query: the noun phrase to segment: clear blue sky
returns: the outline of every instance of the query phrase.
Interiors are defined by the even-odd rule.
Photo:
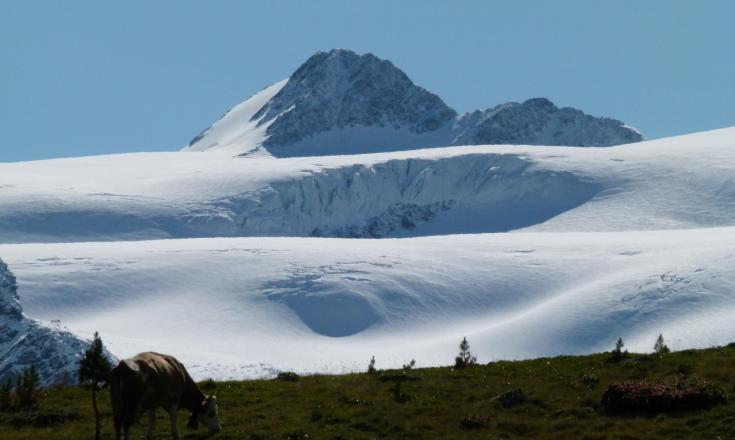
[[[132,151],[178,149],[230,107],[269,84],[286,77],[314,52],[340,46],[390,59],[420,85],[440,95],[451,106],[461,112],[539,96],[595,114],[620,118],[654,138],[735,125],[735,1],[638,1],[501,1],[270,1],[63,1],[5,0],[0,5],[0,161],[8,161]]]

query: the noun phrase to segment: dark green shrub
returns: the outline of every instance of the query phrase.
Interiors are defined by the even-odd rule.
[[[21,373],[18,377],[15,392],[15,405],[17,409],[21,410],[38,408],[40,397],[40,389],[39,391],[40,378],[34,364],[31,367],[24,370]]]
[[[526,402],[526,396],[520,388],[518,389],[510,390],[500,395],[496,398],[502,405],[504,408],[508,408],[516,406]]]
[[[490,422],[490,417],[481,417],[477,415],[469,415],[460,420],[460,427],[467,430],[482,429],[488,427]]]
[[[298,382],[300,378],[300,377],[297,373],[289,371],[285,372],[279,372],[277,375],[276,379],[279,380],[293,382]]]
[[[217,386],[215,382],[211,377],[200,384],[200,388],[207,390],[212,390],[216,389]]]
[[[62,425],[68,421],[78,420],[80,418],[79,414],[73,411],[55,410],[46,411],[42,410],[40,411],[22,411],[12,416],[8,421],[10,425],[17,429],[31,426],[43,428],[52,427]]]
[[[580,381],[586,388],[591,389],[595,388],[599,383],[600,381],[599,377],[593,374],[585,374],[587,373],[581,375]]]
[[[13,389],[12,380],[8,379],[0,385],[0,411],[8,411],[12,410],[13,406]]]

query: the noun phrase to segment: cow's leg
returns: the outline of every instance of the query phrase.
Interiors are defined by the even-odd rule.
[[[147,440],[151,440],[152,439],[155,428],[156,418],[156,409],[154,408],[149,410],[149,418],[147,436],[146,435]]]
[[[123,422],[124,440],[129,440],[129,436],[130,424],[126,421]]]
[[[179,435],[177,427],[177,415],[178,409],[176,405],[174,405],[169,411],[171,427],[171,434],[173,439],[175,440],[179,440]]]
[[[114,415],[114,425],[116,436],[115,435],[116,440],[120,440],[121,431],[121,427],[122,423],[121,419],[118,415]]]

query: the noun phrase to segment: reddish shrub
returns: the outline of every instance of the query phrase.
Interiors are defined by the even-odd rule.
[[[628,381],[612,384],[608,388],[602,398],[602,405],[614,413],[655,413],[709,408],[726,401],[726,395],[722,389],[695,376],[688,377],[678,377],[664,381]]]

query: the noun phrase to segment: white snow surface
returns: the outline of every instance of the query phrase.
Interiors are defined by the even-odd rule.
[[[200,134],[199,138],[204,141],[198,143],[193,141],[190,146],[185,147],[183,151],[203,151],[214,148],[218,149],[225,153],[236,155],[241,154],[253,154],[262,144],[266,137],[266,131],[270,123],[263,124],[258,127],[258,120],[251,120],[260,109],[281,90],[289,80],[285,79],[269,86],[253,96],[229,110],[217,122]]]
[[[0,256],[15,274],[25,313],[46,323],[57,319],[83,339],[98,329],[112,353],[121,358],[146,349],[169,352],[184,360],[196,378],[240,378],[270,376],[276,371],[335,372],[362,370],[374,354],[380,368],[399,365],[415,357],[419,365],[449,365],[464,335],[481,361],[606,350],[621,336],[631,350],[650,350],[657,335],[662,332],[673,349],[730,343],[735,336],[731,322],[735,298],[735,128],[728,129],[607,148],[488,146],[454,147],[362,155],[279,159],[267,156],[235,157],[216,150],[197,153],[144,153],[0,164],[0,244]],[[310,237],[388,237],[380,240]]]
[[[84,337],[98,329],[112,353],[122,358],[148,349],[177,354],[197,378],[242,378],[267,376],[280,369],[302,372],[341,372],[365,369],[372,354],[380,368],[395,367],[415,357],[419,365],[450,365],[458,343],[465,335],[481,361],[606,350],[621,336],[630,350],[650,350],[657,335],[662,332],[673,349],[721,344],[735,338],[731,317],[735,311],[735,227],[678,231],[591,233],[509,233],[374,240],[252,237],[94,243],[1,245],[0,252],[18,275],[20,293],[27,313],[44,320],[57,319]]]
[[[548,231],[616,231],[694,228],[734,225],[735,201],[735,128],[607,148],[495,146],[452,147],[361,155],[278,159],[271,157],[234,157],[220,152],[182,153],[141,153],[0,164],[0,242],[38,242],[238,236],[297,236],[388,237],[507,231],[525,228]]]

